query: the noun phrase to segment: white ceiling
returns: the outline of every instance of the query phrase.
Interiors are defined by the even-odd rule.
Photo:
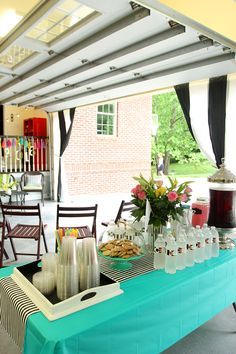
[[[11,33],[0,42],[0,53],[4,54],[12,44],[17,44],[36,51],[35,55],[10,69],[0,64],[0,104],[7,104],[30,105],[41,107],[48,111],[54,111],[75,106],[83,105],[170,86],[181,83],[236,72],[235,56],[232,49],[210,39],[201,38],[201,33],[188,27],[177,24],[171,28],[169,22],[170,18],[154,10],[149,10],[142,7],[132,8],[128,0],[80,0],[79,2],[91,7],[99,13],[92,21],[79,28],[64,34],[61,38],[51,43],[43,43],[36,40],[29,40],[26,36],[30,28],[50,12],[50,7],[55,8],[63,0],[49,0],[41,2],[41,7],[30,16],[26,23],[22,22],[16,31]]]

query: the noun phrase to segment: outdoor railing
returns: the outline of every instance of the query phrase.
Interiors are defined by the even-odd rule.
[[[22,136],[0,136],[1,151],[0,156],[0,172],[14,172],[37,171],[45,171],[49,170],[49,141],[48,137]]]

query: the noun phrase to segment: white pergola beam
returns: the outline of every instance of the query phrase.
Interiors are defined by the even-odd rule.
[[[71,86],[62,88],[57,90],[51,91],[43,95],[38,95],[42,98],[44,97],[46,98],[67,92],[80,87],[94,83],[96,83],[102,80],[109,79],[126,72],[130,72],[134,70],[139,70],[149,65],[156,64],[169,59],[177,57],[207,48],[213,45],[213,42],[210,40],[205,40],[200,42],[199,42],[183,47],[152,57],[135,63],[131,64],[110,72],[99,75],[90,79],[84,80],[80,82],[71,85]],[[34,103],[39,101],[39,96],[31,99],[24,101],[19,104],[20,106]]]
[[[53,54],[52,58],[42,63],[13,80],[6,84],[0,87],[1,92],[2,92],[10,88],[16,84],[25,80],[39,73],[45,69],[60,62],[62,58],[65,59],[81,50],[86,48],[90,46],[96,42],[105,38],[109,36],[114,33],[115,33],[150,15],[150,10],[143,8],[139,8],[127,16],[119,20],[107,27],[99,31],[95,34],[85,39],[69,48],[64,51],[57,54]]]
[[[127,86],[144,81],[150,80],[181,72],[181,71],[185,71],[212,64],[218,63],[229,60],[234,59],[234,53],[225,54],[194,62],[183,65],[176,66],[171,68],[160,71],[154,72],[150,74],[140,77],[105,86],[101,87],[101,88],[82,93],[59,99],[54,99],[53,101],[40,105],[40,99],[38,105],[42,108],[47,108],[56,104],[67,101],[75,100],[80,98],[89,96],[95,94],[105,92],[105,91]]]
[[[66,72],[51,79],[31,87],[28,89],[7,98],[1,101],[1,103],[6,103],[16,99],[32,93],[32,91],[36,92],[39,90],[64,80],[67,80],[72,77],[76,75],[81,74],[91,69],[105,64],[109,64],[111,61],[123,56],[127,55],[139,50],[169,39],[173,37],[177,36],[185,32],[185,27],[179,25],[175,27],[154,35],[150,37],[137,42],[121,49],[115,51],[92,62],[87,63],[82,66]]]

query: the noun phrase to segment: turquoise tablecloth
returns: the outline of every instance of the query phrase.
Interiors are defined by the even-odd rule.
[[[162,271],[155,271],[125,282],[121,286],[125,293],[121,295],[53,322],[48,321],[42,313],[31,315],[27,322],[24,349],[24,354],[38,353],[43,354],[134,354],[158,354],[198,327],[236,300],[236,250],[231,251],[221,251],[219,258],[210,260],[178,272],[174,275],[167,274]],[[12,269],[1,269],[0,276],[10,274]]]

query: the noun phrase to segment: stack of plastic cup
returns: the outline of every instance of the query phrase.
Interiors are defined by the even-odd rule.
[[[79,291],[79,276],[77,260],[76,247],[76,241],[75,237],[65,236],[63,238],[60,252],[59,256],[59,260],[57,270],[57,297],[61,300],[66,299],[78,293]]]

